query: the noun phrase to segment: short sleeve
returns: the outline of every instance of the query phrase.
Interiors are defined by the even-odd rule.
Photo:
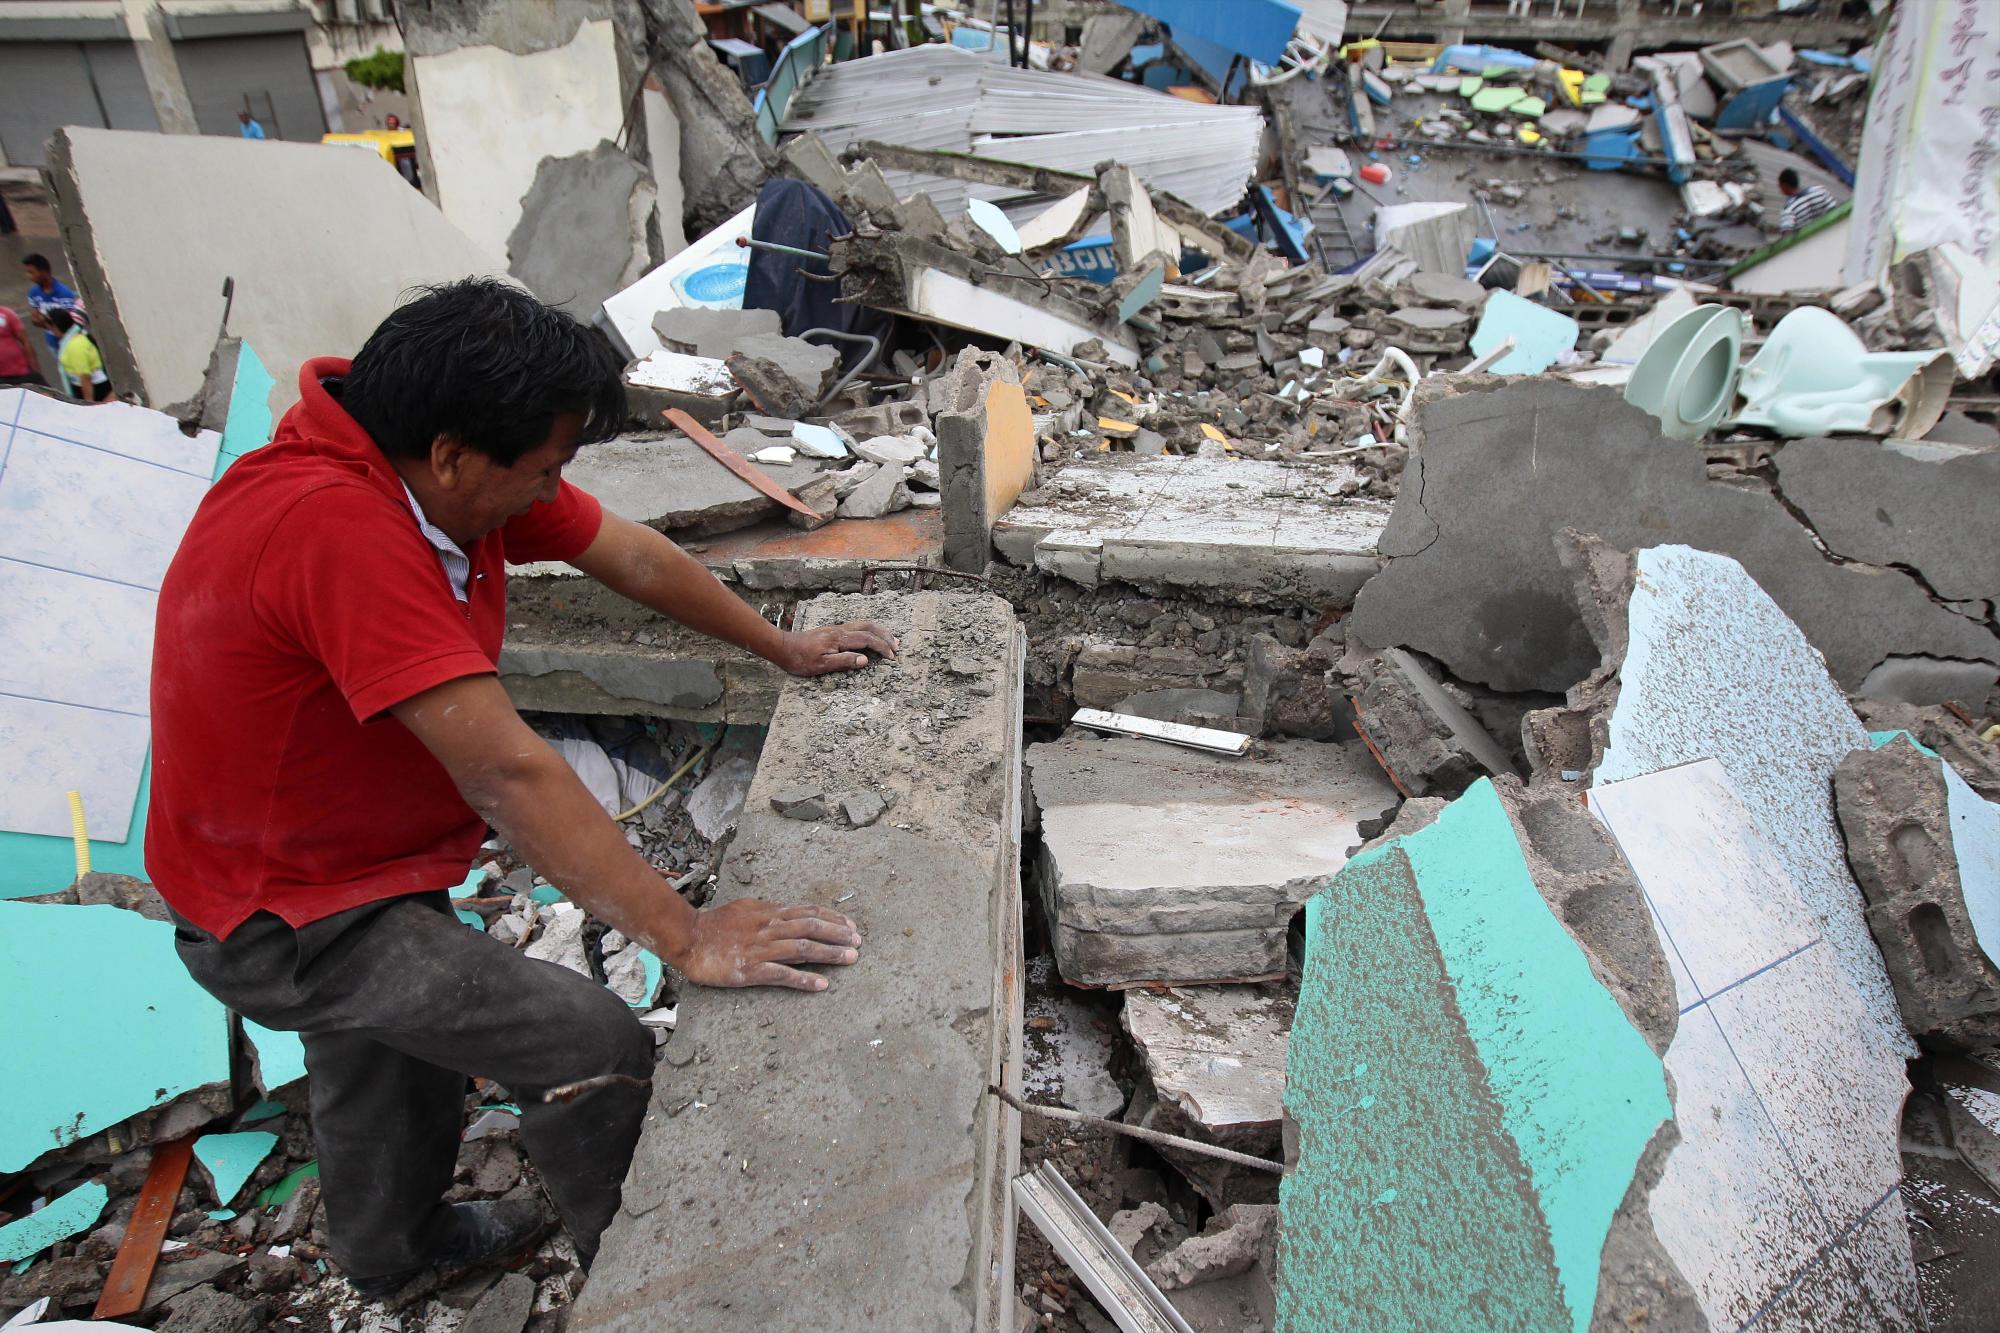
[[[358,721],[365,722],[409,698],[456,678],[496,672],[495,664],[481,651],[434,552],[418,531],[407,510],[399,510],[391,498],[362,485],[340,484],[316,488],[292,503],[259,556],[252,575],[252,605],[269,628],[324,667]]]
[[[582,554],[594,542],[602,524],[601,504],[594,496],[564,481],[555,500],[538,504],[508,522],[502,530],[504,558],[510,563],[524,564],[542,561],[569,561]]]

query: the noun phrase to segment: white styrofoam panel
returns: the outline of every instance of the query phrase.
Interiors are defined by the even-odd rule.
[[[207,477],[17,429],[0,478],[0,558],[153,588],[158,586],[185,529],[208,486]],[[213,468],[213,435],[208,462]]]

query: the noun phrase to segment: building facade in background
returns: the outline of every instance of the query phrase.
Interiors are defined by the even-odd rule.
[[[248,110],[272,139],[315,141],[329,128],[308,45],[316,15],[298,0],[0,0],[0,165],[42,166],[45,142],[57,127],[72,126],[237,136],[239,112]]]

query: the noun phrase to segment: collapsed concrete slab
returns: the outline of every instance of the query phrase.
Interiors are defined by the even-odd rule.
[[[649,170],[607,139],[585,151],[542,160],[520,205],[519,217],[506,242],[511,273],[540,298],[587,323],[593,319],[607,297],[635,282],[650,266],[646,231],[656,209],[657,192]]]
[[[1768,1327],[1921,1329],[1925,1326],[1900,1184],[1902,1107],[1908,1091],[1901,1048],[1881,1030],[1813,911],[1788,877],[1779,848],[1718,761],[1705,759],[1594,787],[1588,795],[1635,874],[1671,965],[1680,1019],[1665,1065],[1671,1075],[1680,1136],[1649,1199],[1653,1230],[1695,1292],[1710,1329]]]
[[[314,356],[352,354],[409,287],[478,275],[505,275],[500,252],[469,239],[383,160],[341,147],[68,127],[51,139],[48,173],[62,235],[114,386],[158,408],[174,409],[200,396],[214,338],[228,305],[230,331],[253,346],[275,381],[269,400],[274,415],[296,401],[298,365]],[[234,299],[225,302],[224,280],[234,279]]]
[[[1785,499],[1798,508],[1830,551],[1848,560],[1913,569],[1938,597],[1950,600],[2000,599],[2000,543],[1983,540],[2000,499],[2000,450],[1981,450],[1926,441],[1880,441],[1849,437],[1800,440],[1786,445],[1775,455],[1779,486]]]
[[[598,498],[613,513],[663,532],[705,535],[735,530],[780,512],[778,503],[749,485],[683,434],[622,436],[581,450],[564,471],[569,480]],[[796,463],[752,464],[780,486],[795,495],[811,486],[821,475],[815,465]]]
[[[718,886],[718,901],[757,896],[839,905],[864,931],[861,962],[832,976],[827,994],[694,989],[684,995],[622,1203],[570,1322],[571,1329],[1003,1329],[1001,1310],[1013,1302],[1011,1213],[1005,1189],[1016,1168],[1019,1125],[986,1086],[1018,1087],[1021,1026],[1018,840],[1022,640],[1011,610],[996,597],[927,593],[819,598],[799,608],[802,627],[873,618],[899,636],[899,658],[862,672],[787,683]],[[869,789],[890,800],[891,814],[866,827],[789,818],[773,809],[772,797],[804,784]]]
[[[1305,962],[1288,1060],[1286,1105],[1298,1129],[1296,1164],[1282,1183],[1277,1329],[1289,1333],[1345,1328],[1702,1328],[1685,1283],[1662,1251],[1646,1203],[1675,1135],[1661,1055],[1675,1023],[1665,959],[1645,930],[1644,908],[1603,834],[1571,798],[1537,805],[1538,832],[1525,833],[1519,784],[1481,780],[1426,825],[1362,852],[1307,907]],[[1553,876],[1541,862],[1553,853],[1575,869]],[[1607,975],[1641,999],[1623,1006]]]
[[[653,164],[645,143],[657,114],[634,115],[647,62],[639,13],[629,0],[564,0],[528,7],[488,4],[478,0],[435,0],[398,15],[408,54],[406,70],[422,133],[417,137],[426,191],[448,217],[484,248],[501,254],[524,217],[544,161],[588,154],[604,141],[628,143],[637,161]],[[678,237],[680,218],[674,215],[662,229]],[[560,220],[551,219],[536,229],[551,233]]]
[[[1238,1129],[1272,1127],[1282,1120],[1286,1045],[1297,993],[1286,983],[1258,985],[1128,990],[1120,1020],[1145,1062],[1156,1095],[1207,1131],[1227,1133]]]
[[[1264,756],[1233,758],[1137,739],[1072,736],[1029,748],[1027,761],[1042,828],[1041,889],[1059,969],[1070,983],[1096,986],[1262,980],[1283,976],[1289,926],[1296,911],[1362,839],[1356,827],[1393,804],[1397,796],[1362,746],[1293,741],[1272,743]]]
[[[1732,556],[1762,586],[1822,654],[1842,685],[1853,690],[1892,653],[2000,663],[2000,641],[1990,629],[1933,601],[1918,582],[1899,570],[1831,562],[1777,498],[1754,488],[1708,481],[1699,445],[1663,438],[1654,419],[1609,389],[1541,379],[1493,387],[1490,380],[1434,376],[1417,390],[1412,456],[1379,547],[1389,562],[1356,598],[1350,633],[1367,647],[1407,646],[1437,659],[1459,678],[1509,691],[1567,689],[1595,665],[1594,652],[1553,547],[1559,530],[1574,527],[1626,547],[1669,540]]]
[[[1849,863],[1867,901],[1866,920],[1883,957],[1906,1024],[1926,1046],[1947,1050],[1984,1050],[2000,1044],[2000,846],[2000,807],[1980,796],[1934,752],[1919,747],[1906,732],[1872,736],[1874,747],[1856,750],[1841,762],[1833,777],[1835,803]]]
[[[1804,635],[1734,559],[1680,546],[1655,547],[1629,555],[1596,541],[1577,539],[1563,554],[1577,573],[1578,596],[1603,653],[1603,667],[1570,695],[1569,709],[1531,715],[1524,731],[1533,738],[1531,761],[1543,776],[1589,776],[1593,786],[1619,781],[1708,758],[1718,759],[1774,847],[1787,876],[1814,916],[1830,951],[1870,1012],[1883,1042],[1902,1055],[1914,1055],[1881,956],[1863,918],[1863,898],[1849,870],[1833,806],[1833,774],[1847,754],[1866,745],[1866,732]],[[1550,753],[1569,746],[1568,758]]]
[[[1305,466],[1193,455],[1145,457],[1109,454],[1069,463],[993,525],[994,547],[1003,560],[1091,587],[1116,581],[1151,591],[1192,593],[1221,600],[1346,607],[1381,566],[1375,551],[1392,511],[1382,501],[1341,493],[1360,478],[1345,465]]]

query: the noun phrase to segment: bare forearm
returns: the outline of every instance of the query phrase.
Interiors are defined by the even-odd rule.
[[[724,641],[771,660],[777,659],[785,635],[725,586],[709,570],[665,536],[649,528],[607,515],[604,524],[623,526],[607,534],[601,550],[593,549],[591,563],[579,566],[617,592],[693,630]]]
[[[649,864],[633,851],[616,825],[563,760],[544,745],[543,754],[531,755],[485,784],[465,783],[467,800],[523,858],[576,904],[676,964],[686,954],[696,914]]]

